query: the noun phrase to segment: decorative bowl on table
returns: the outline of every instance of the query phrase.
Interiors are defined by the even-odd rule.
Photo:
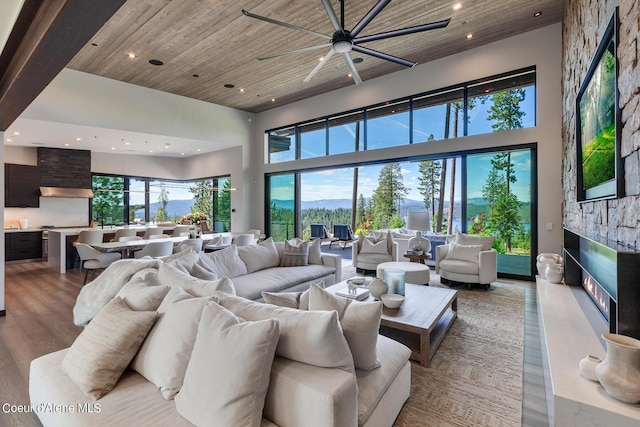
[[[388,308],[394,308],[392,309],[398,308],[403,304],[405,297],[401,295],[395,294],[383,294],[381,297],[384,306]]]

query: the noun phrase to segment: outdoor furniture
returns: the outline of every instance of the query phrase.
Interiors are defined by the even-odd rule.
[[[310,224],[310,239],[321,239],[321,241],[329,241],[329,248],[331,248],[332,243],[339,240],[339,239],[331,235],[324,224]]]
[[[346,248],[347,244],[352,242],[356,240],[350,225],[346,224],[334,224],[333,229],[333,238],[337,239],[338,243],[343,242],[342,247],[343,249]]]

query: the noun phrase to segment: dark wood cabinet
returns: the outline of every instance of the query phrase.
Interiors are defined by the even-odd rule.
[[[40,173],[39,168],[35,166],[12,164],[5,164],[5,207],[39,207],[40,189]]]
[[[10,261],[42,258],[42,232],[38,231],[32,232],[17,232],[5,233],[5,257],[6,261]]]

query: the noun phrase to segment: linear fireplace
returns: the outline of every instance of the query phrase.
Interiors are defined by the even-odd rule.
[[[583,234],[564,228],[565,281],[567,285],[582,286],[608,323],[610,332],[622,334],[640,339],[640,252],[633,249],[619,244]]]

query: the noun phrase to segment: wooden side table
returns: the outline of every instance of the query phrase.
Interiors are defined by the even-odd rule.
[[[430,253],[425,253],[421,255],[419,255],[404,253],[404,257],[409,259],[411,263],[412,262],[416,262],[418,263],[425,264],[425,259],[431,259],[432,257]]]

